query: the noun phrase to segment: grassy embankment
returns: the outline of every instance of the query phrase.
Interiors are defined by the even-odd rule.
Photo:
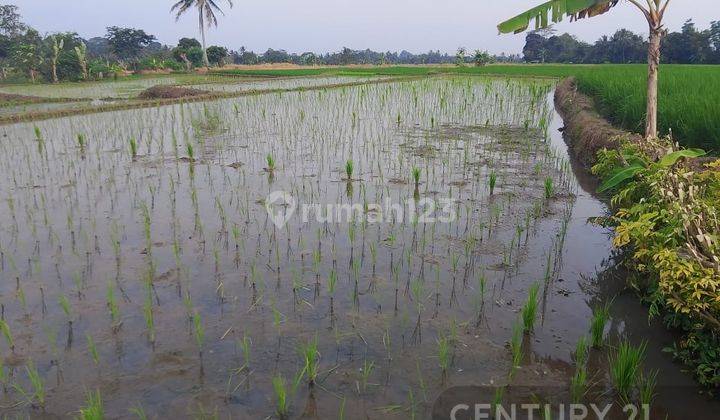
[[[578,88],[595,99],[600,112],[615,125],[636,132],[643,132],[646,95],[645,82],[647,66],[641,65],[492,65],[484,67],[440,67],[418,66],[311,68],[267,70],[224,70],[219,73],[246,76],[275,76],[279,77],[333,75],[384,75],[401,76],[449,73],[458,74],[484,74],[551,77],[575,76],[578,81]],[[720,66],[662,65],[660,78],[659,121],[661,133],[666,134],[672,131],[674,137],[686,147],[702,147],[717,154],[720,148]]]

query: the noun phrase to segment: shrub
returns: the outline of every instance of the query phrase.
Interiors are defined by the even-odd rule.
[[[631,252],[627,264],[640,275],[631,277],[635,287],[646,292],[650,305],[650,316],[657,316],[664,312],[667,325],[682,329],[685,334],[673,350],[676,356],[695,369],[695,375],[702,384],[708,386],[720,384],[720,354],[717,350],[720,339],[720,300],[717,295],[720,288],[720,249],[717,234],[720,229],[717,206],[720,201],[720,160],[704,165],[697,162],[688,163],[676,157],[688,152],[675,152],[670,141],[666,140],[640,147],[624,147],[621,151],[601,153],[593,172],[609,177],[619,167],[633,160],[647,162],[634,175],[632,181],[614,189],[613,204],[618,209],[612,220],[616,227],[613,245]]]

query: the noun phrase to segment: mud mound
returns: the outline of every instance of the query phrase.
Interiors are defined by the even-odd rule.
[[[204,90],[185,88],[174,86],[169,86],[159,85],[148,88],[139,95],[138,98],[143,99],[176,99],[180,98],[201,96],[210,94],[211,92]]]

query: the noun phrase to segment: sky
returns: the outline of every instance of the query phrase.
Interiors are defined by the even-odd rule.
[[[324,53],[338,51],[344,47],[380,51],[409,51],[415,53],[437,50],[452,53],[462,46],[469,50],[480,49],[496,53],[520,53],[524,44],[524,35],[498,35],[496,24],[542,2],[538,0],[267,0],[260,2],[234,0],[235,7],[230,9],[225,0],[215,0],[225,4],[225,16],[219,16],[219,27],[208,31],[208,45],[217,44],[236,50],[242,46],[260,53],[270,48],[299,53],[309,51]],[[25,22],[43,33],[73,31],[85,38],[104,35],[106,26],[118,26],[138,28],[154,35],[164,44],[175,45],[180,37],[199,37],[196,11],[192,11],[177,22],[169,10],[174,0],[0,0],[2,4],[14,4],[18,6]],[[593,42],[602,35],[611,34],[621,26],[639,33],[647,33],[644,17],[628,1],[622,0],[613,12],[584,21],[572,23],[568,20],[554,26],[558,32],[568,32],[582,40]],[[693,19],[699,28],[707,28],[711,20],[720,20],[720,5],[717,0],[673,0],[666,15],[667,28],[678,31],[686,19]]]

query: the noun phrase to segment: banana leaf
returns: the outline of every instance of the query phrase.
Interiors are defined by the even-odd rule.
[[[628,165],[638,164],[647,167],[648,163],[641,157],[637,155],[633,154],[626,153],[622,153],[622,158],[626,161]]]
[[[685,149],[683,150],[677,151],[666,155],[660,160],[659,164],[664,167],[668,167],[672,166],[681,158],[695,158],[704,156],[707,153],[701,149]]]
[[[501,34],[508,33],[519,33],[525,31],[529,26],[531,21],[535,20],[535,29],[539,29],[548,27],[550,22],[555,23],[560,22],[566,15],[573,20],[581,19],[587,17],[593,17],[604,13],[617,4],[619,0],[551,0],[520,14],[498,25],[498,29]]]
[[[638,173],[646,167],[642,165],[637,163],[626,167],[621,168],[616,171],[606,180],[601,184],[598,190],[600,192],[604,192],[615,188],[620,185],[624,182],[634,177]]]

